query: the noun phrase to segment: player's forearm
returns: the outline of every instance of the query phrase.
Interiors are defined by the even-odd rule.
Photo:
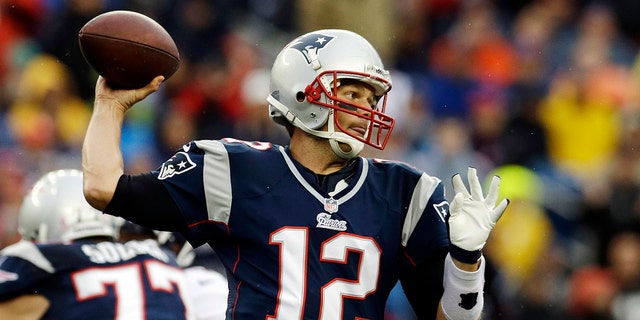
[[[444,315],[442,310],[442,306],[440,303],[437,311],[436,320],[449,320]],[[483,317],[481,316],[476,319],[478,320],[483,320]]]
[[[22,295],[7,301],[0,302],[0,319],[9,319],[22,320],[39,319],[43,316],[50,306],[48,299],[41,295]]]
[[[480,260],[478,260],[478,262],[471,264],[462,262],[452,257],[451,261],[452,260],[455,266],[459,269],[463,271],[469,272],[473,272],[478,270],[480,266]]]
[[[97,209],[102,210],[107,206],[113,196],[119,178],[123,173],[124,168],[123,159],[120,147],[121,132],[125,111],[117,102],[110,100],[96,100],[92,117],[84,141],[82,153],[82,161],[84,181],[84,193],[88,202]]]
[[[455,319],[466,320],[476,320],[480,318],[484,304],[484,298],[483,294],[484,284],[484,258],[481,258],[476,264],[478,265],[462,263],[453,259],[448,255],[445,260],[444,291],[436,319],[442,319],[451,320]]]
[[[480,268],[480,261],[477,262],[473,264],[465,263],[458,260],[454,258],[451,258],[451,262],[452,261],[454,266],[463,271],[470,272],[475,272],[479,270]],[[442,309],[442,300],[438,305],[438,312],[436,315],[436,320],[450,320],[446,318]]]

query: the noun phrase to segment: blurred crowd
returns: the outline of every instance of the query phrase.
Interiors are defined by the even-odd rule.
[[[484,252],[488,262],[486,319],[638,319],[640,312],[640,23],[640,3],[631,0],[609,1],[547,0],[512,1],[504,0],[139,0],[0,0],[0,249],[18,240],[17,209],[28,185],[45,172],[60,168],[80,168],[82,142],[90,114],[96,75],[83,59],[77,43],[77,32],[90,19],[103,12],[120,9],[134,10],[154,18],[173,36],[180,51],[181,67],[158,91],[129,112],[124,128],[122,146],[128,173],[153,169],[189,139],[233,137],[287,144],[286,131],[270,122],[266,108],[270,64],[280,48],[298,34],[321,28],[345,28],[360,33],[378,49],[394,80],[387,109],[398,121],[386,150],[365,150],[367,156],[405,161],[442,179],[450,189],[450,176],[474,165],[482,176],[497,174],[502,177],[503,195],[512,202],[493,232]],[[389,319],[412,319],[398,289],[389,301]]]

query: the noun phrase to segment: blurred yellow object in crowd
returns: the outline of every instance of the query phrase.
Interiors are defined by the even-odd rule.
[[[18,143],[31,147],[40,148],[49,147],[57,141],[66,146],[80,148],[90,116],[90,107],[75,93],[75,86],[67,66],[51,56],[42,54],[32,59],[25,67],[20,76],[14,100],[9,109],[8,119],[10,131]]]
[[[542,255],[553,239],[553,230],[551,222],[542,205],[543,195],[542,183],[537,175],[529,169],[516,165],[509,165],[496,168],[487,176],[491,177],[497,175],[501,177],[501,186],[499,198],[505,197],[510,200],[510,204],[505,213],[493,230],[485,248],[486,254],[497,264],[511,284],[518,286],[532,273]]]

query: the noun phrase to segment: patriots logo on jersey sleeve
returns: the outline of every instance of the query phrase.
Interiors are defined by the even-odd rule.
[[[444,201],[437,204],[432,205],[442,221],[444,222],[447,220],[449,205],[450,204],[446,201]]]
[[[318,51],[323,48],[334,39],[334,37],[321,34],[317,33],[312,33],[301,37],[296,40],[290,47],[299,51],[303,54],[307,62],[307,63],[311,64]]]
[[[158,179],[163,180],[188,171],[196,167],[196,164],[190,159],[189,155],[185,152],[177,152],[173,157],[164,163],[163,163],[158,176]]]

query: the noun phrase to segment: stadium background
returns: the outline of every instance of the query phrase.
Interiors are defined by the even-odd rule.
[[[628,319],[622,312],[640,314],[640,281],[640,60],[637,53],[640,42],[640,3],[631,0],[602,2],[570,0],[491,1],[487,0],[267,0],[0,0],[0,249],[18,240],[17,211],[26,187],[45,172],[60,168],[80,168],[82,141],[90,113],[95,75],[83,60],[77,45],[77,32],[87,20],[107,10],[126,9],[141,12],[159,21],[174,38],[181,52],[181,69],[159,91],[130,111],[123,132],[123,150],[129,174],[152,169],[183,143],[191,139],[232,137],[286,143],[286,134],[268,119],[264,99],[268,92],[268,67],[280,48],[298,34],[320,28],[346,28],[360,33],[373,43],[392,72],[393,83],[388,110],[398,121],[389,146],[384,152],[367,150],[368,156],[402,160],[443,179],[448,189],[450,176],[474,164],[482,176],[497,173],[503,178],[503,194],[512,202],[485,249],[490,269],[487,275],[487,319],[611,319]],[[400,291],[395,291],[389,303],[388,319],[411,319]]]

